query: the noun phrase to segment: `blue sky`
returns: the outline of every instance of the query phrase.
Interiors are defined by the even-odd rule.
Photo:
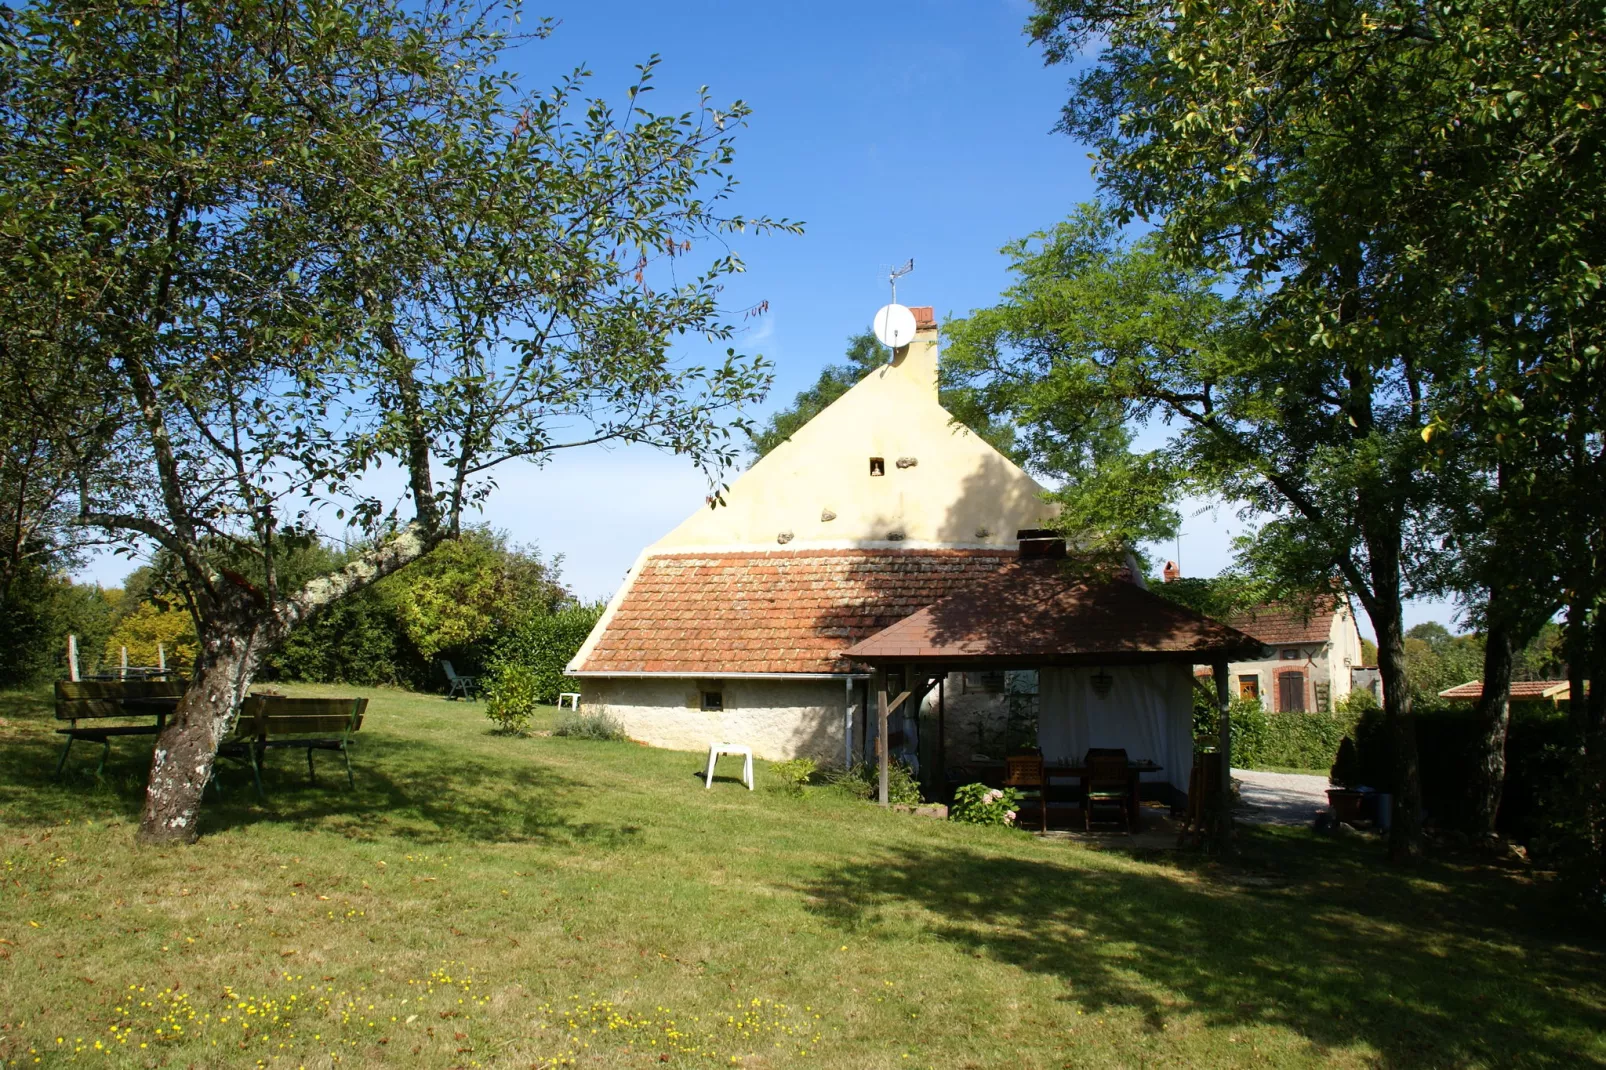
[[[887,300],[886,269],[913,257],[916,270],[899,285],[902,304],[934,305],[940,322],[992,302],[1008,281],[1000,246],[1055,222],[1094,193],[1086,147],[1052,130],[1067,92],[1067,71],[1046,67],[1021,31],[1030,9],[1025,0],[770,4],[680,1],[672,3],[557,2],[527,10],[559,21],[552,38],[523,45],[511,65],[531,88],[550,86],[577,65],[595,72],[590,93],[620,102],[638,64],[654,53],[663,56],[647,106],[660,111],[689,110],[705,83],[718,103],[743,98],[755,112],[738,138],[739,210],[805,221],[805,235],[740,239],[732,244],[748,268],[729,288],[728,308],[769,301],[769,315],[753,323],[737,348],[762,353],[776,364],[776,386],[758,418],[790,401]],[[629,448],[568,452],[544,468],[506,468],[485,519],[549,554],[563,553],[565,577],[583,597],[611,593],[638,552],[703,503],[704,478],[682,460]],[[1227,563],[1229,538],[1240,528],[1230,508],[1188,517],[1180,547],[1188,574],[1213,574]],[[124,562],[101,559],[87,575],[111,585],[127,571]],[[1445,606],[1421,606],[1407,620],[1449,617]]]

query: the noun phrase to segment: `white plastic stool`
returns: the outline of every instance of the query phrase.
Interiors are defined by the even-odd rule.
[[[578,693],[560,693],[558,705],[558,709],[570,708],[578,713],[581,695]],[[565,700],[568,700],[567,705]]]
[[[711,788],[717,758],[722,755],[741,755],[744,759],[742,779],[750,791],[754,790],[753,767],[753,755],[750,747],[736,744],[715,741],[710,744],[705,781],[705,788]]]

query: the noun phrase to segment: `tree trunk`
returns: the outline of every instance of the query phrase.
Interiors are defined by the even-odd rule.
[[[276,606],[269,606],[260,593],[232,579],[222,598],[209,599],[207,616],[201,623],[203,640],[194,675],[173,716],[157,740],[138,835],[140,842],[154,844],[195,841],[202,794],[211,776],[219,744],[227,737],[261,660],[295,628],[337,602],[395,572],[426,554],[439,540],[439,535],[414,521],[391,538],[335,572],[314,579]]]
[[[1496,824],[1505,774],[1505,752],[1509,723],[1509,695],[1512,673],[1513,651],[1512,636],[1503,596],[1491,588],[1488,601],[1485,650],[1482,680],[1482,695],[1474,711],[1479,728],[1479,751],[1473,777],[1473,835],[1486,840],[1497,837]]]
[[[146,844],[191,843],[197,838],[199,812],[204,790],[212,775],[218,747],[232,729],[263,652],[256,624],[241,614],[206,638],[192,679],[173,714],[158,738],[152,761],[138,833],[139,841]]]
[[[1420,819],[1421,797],[1413,707],[1404,660],[1404,631],[1400,599],[1385,588],[1378,598],[1380,612],[1374,615],[1372,622],[1378,638],[1379,667],[1383,685],[1385,720],[1388,726],[1394,757],[1389,858],[1396,863],[1408,863],[1420,858],[1422,848]]]

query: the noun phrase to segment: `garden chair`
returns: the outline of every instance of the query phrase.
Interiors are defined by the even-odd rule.
[[[1127,833],[1132,832],[1132,816],[1130,812],[1131,789],[1128,762],[1124,752],[1117,754],[1099,754],[1090,751],[1086,763],[1088,771],[1084,796],[1084,830],[1090,830],[1095,807],[1116,808],[1120,811]]]
[[[449,660],[441,659],[440,664],[449,684],[447,700],[454,700],[460,696],[466,700],[470,700],[477,689],[477,677],[470,675],[461,675],[457,673]]]
[[[1006,757],[1004,785],[1020,792],[1023,799],[1036,798],[1038,805],[1041,831],[1046,832],[1049,793],[1044,760],[1041,755],[1016,755]]]
[[[711,789],[717,758],[723,755],[741,756],[744,760],[743,764],[742,781],[750,791],[754,790],[753,759],[752,749],[748,746],[715,740],[710,742],[705,778],[705,788]]]

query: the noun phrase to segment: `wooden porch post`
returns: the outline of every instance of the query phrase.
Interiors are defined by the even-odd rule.
[[[1217,661],[1212,665],[1216,700],[1219,712],[1218,739],[1218,752],[1220,764],[1220,777],[1217,790],[1214,837],[1217,848],[1223,852],[1230,851],[1232,827],[1230,810],[1231,794],[1231,734],[1229,664],[1224,661]]]
[[[877,668],[875,675],[875,683],[877,694],[877,727],[876,752],[879,768],[879,802],[882,807],[889,806],[889,763],[888,732],[888,706],[887,675],[884,668]]]

